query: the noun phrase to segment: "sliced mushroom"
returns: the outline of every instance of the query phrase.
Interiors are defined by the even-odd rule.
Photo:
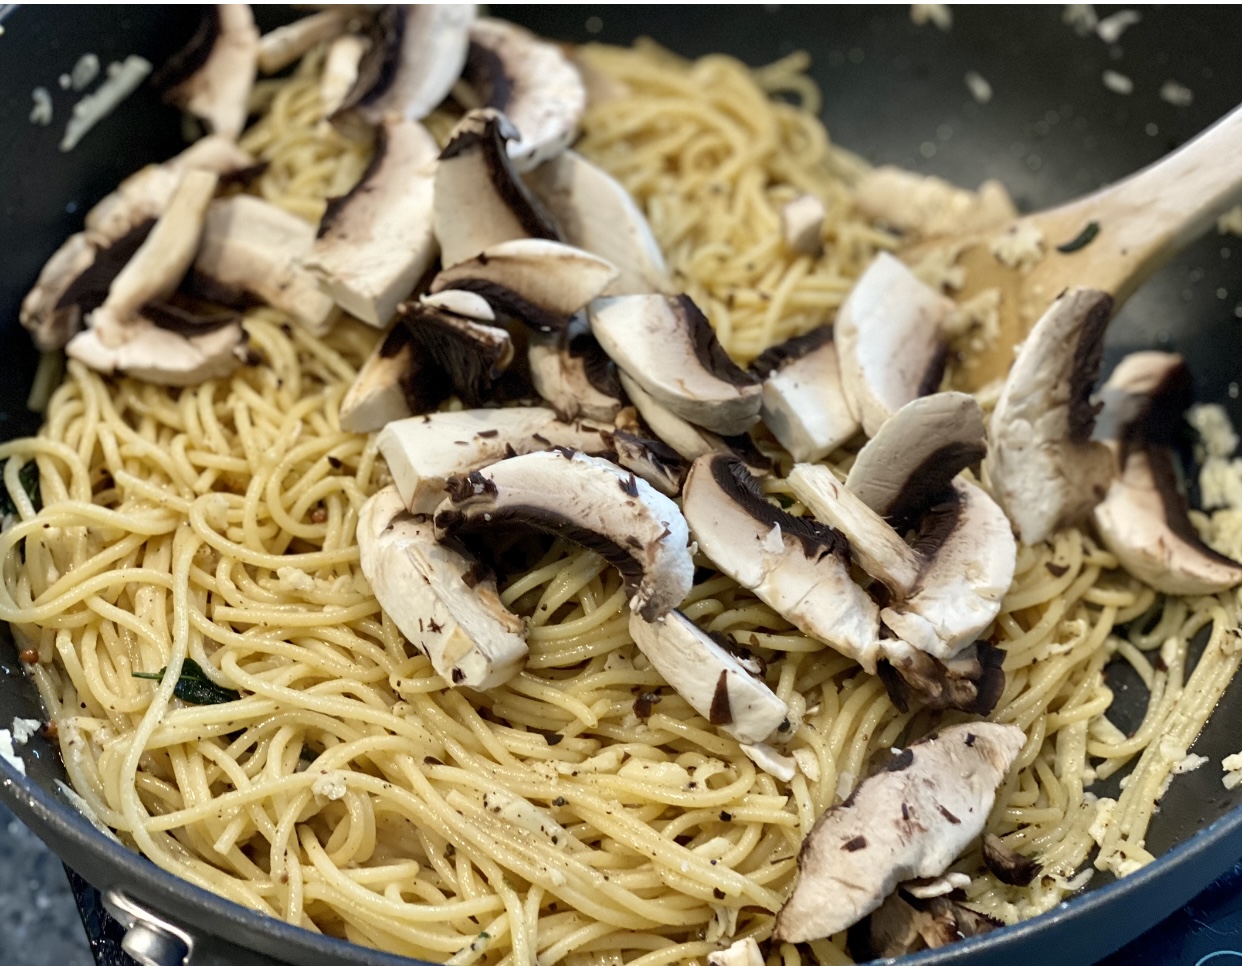
[[[725,436],[743,433],[757,421],[762,401],[761,383],[751,374],[739,368],[725,352],[705,316],[688,296],[633,295],[597,299],[587,309],[592,330],[604,349],[626,375],[672,413],[696,425]]]
[[[88,320],[96,336],[105,347],[117,348],[132,335],[133,323],[143,305],[152,300],[165,298],[177,288],[194,259],[202,234],[208,207],[219,179],[215,173],[193,169],[184,173],[164,212],[157,221],[147,237],[112,282],[106,299]]]
[[[170,386],[189,386],[230,375],[248,359],[247,336],[240,323],[234,322],[197,334],[184,334],[167,330],[140,316],[128,323],[127,340],[116,346],[107,345],[96,328],[87,329],[77,334],[66,346],[67,355],[104,374],[128,375],[145,382]]]
[[[434,262],[437,252],[432,226],[438,145],[419,122],[393,117],[385,120],[378,133],[374,158],[360,181],[347,195],[330,200],[305,266],[319,275],[326,290],[343,309],[368,324],[383,328],[391,319],[399,303],[406,299]]]
[[[874,436],[886,419],[912,399],[935,392],[941,382],[947,350],[939,328],[954,304],[927,286],[894,256],[880,252],[858,280],[836,317],[835,338],[844,389],[852,408],[868,436]]]
[[[1017,218],[1018,213],[1002,184],[994,180],[985,181],[976,192],[961,189],[939,178],[920,175],[894,166],[882,166],[866,173],[858,184],[855,204],[861,213],[917,239],[950,234],[964,235],[1001,226]]]
[[[85,223],[87,235],[94,244],[104,247],[132,234],[135,230],[159,217],[164,211],[186,172],[190,170],[213,171],[223,179],[236,177],[258,168],[254,157],[223,136],[210,135],[199,140],[174,157],[158,165],[149,165],[123,180],[117,188],[98,202],[86,215]]]
[[[764,966],[765,960],[754,937],[747,937],[732,943],[727,949],[710,952],[707,957],[708,966]]]
[[[413,4],[384,6],[377,14],[370,32],[371,43],[359,66],[357,79],[334,116],[334,121],[344,121],[353,113],[369,125],[380,125],[390,113],[410,121],[418,121],[430,114],[447,96],[460,75],[466,61],[470,25],[476,14],[476,4]]]
[[[527,171],[564,150],[573,140],[586,105],[586,90],[579,72],[558,46],[512,23],[495,19],[479,19],[470,28],[470,42],[464,77],[484,105],[502,111],[517,129],[520,135],[508,145],[508,153],[518,170]]]
[[[722,436],[691,424],[662,406],[635,381],[620,370],[618,375],[622,387],[643,420],[657,437],[685,459],[691,461],[710,453],[726,453],[736,456],[756,472],[764,472],[771,468],[771,461],[756,448],[749,435]]]
[[[748,673],[734,657],[680,611],[674,610],[658,621],[648,622],[637,614],[630,614],[629,629],[634,642],[664,679],[702,717],[742,743],[751,744],[765,741],[788,719],[789,707],[761,680]]]
[[[943,875],[928,879],[914,879],[901,884],[900,891],[915,899],[928,900],[966,889],[970,885],[971,877],[963,873],[950,872]]]
[[[492,388],[514,358],[514,348],[510,335],[505,329],[480,323],[409,300],[398,308],[398,323],[408,327],[417,350],[416,357],[424,372],[439,374],[466,406],[477,406],[488,399]]]
[[[1105,494],[1114,475],[1114,461],[1106,446],[1091,439],[1098,407],[1089,400],[1099,369],[1105,331],[1112,314],[1113,300],[1106,292],[1076,287],[1062,294],[1039,320],[1023,344],[1002,389],[990,421],[990,453],[985,467],[997,498],[1008,515],[1020,539],[1029,546],[1040,543],[1060,529],[1083,521]]]
[[[486,248],[475,257],[441,270],[432,281],[431,292],[436,293],[449,289],[471,292],[483,296],[493,308],[539,331],[546,332],[564,329],[572,316],[598,295],[618,273],[613,266],[599,257],[573,247],[544,239],[524,238],[507,241]]]
[[[837,353],[830,327],[824,326],[768,349],[751,364],[750,370],[763,381],[761,417],[763,422],[796,461],[816,462],[823,459],[858,432],[859,426],[843,390]]]
[[[663,616],[680,604],[690,590],[694,570],[686,522],[676,505],[633,474],[606,461],[567,449],[516,456],[449,481],[449,495],[435,513],[436,534],[441,538],[483,532],[504,524],[537,530],[576,541],[602,556],[622,573],[633,611],[649,622]]]
[[[1025,735],[1017,726],[980,721],[947,727],[911,746],[890,761],[885,770],[865,780],[846,801],[823,812],[803,844],[798,859],[799,876],[793,891],[777,916],[773,936],[779,942],[804,942],[831,936],[878,908],[900,881],[941,875],[958,855],[982,831],[998,787],[1024,745]]]
[[[332,40],[345,31],[349,18],[349,11],[340,7],[321,11],[276,28],[262,35],[259,39],[257,62],[259,71],[266,75],[277,73],[296,61],[319,44]]]
[[[1003,883],[1025,888],[1042,870],[1042,866],[1035,860],[1018,852],[1006,845],[1000,837],[991,833],[985,833],[982,839],[982,856],[986,867]]]
[[[314,335],[325,335],[335,321],[336,311],[332,299],[321,291],[314,276],[297,264],[311,249],[315,230],[309,223],[259,198],[247,195],[239,195],[212,202],[207,212],[201,243],[187,284],[190,292],[225,305],[244,305],[249,298],[256,298],[289,315]]]
[[[496,321],[496,314],[486,299],[476,293],[449,289],[433,294],[423,294],[418,297],[423,305],[444,310],[475,321],[490,323]]]
[[[818,256],[823,252],[822,230],[826,212],[823,201],[814,195],[804,194],[785,204],[781,210],[782,235],[787,247],[796,254]]]
[[[320,102],[324,118],[330,117],[338,111],[357,81],[363,59],[370,47],[370,38],[355,34],[346,34],[336,38],[328,47],[320,80]]]
[[[605,442],[609,443],[615,453],[618,464],[636,474],[666,496],[675,497],[680,494],[681,488],[689,469],[689,464],[673,450],[657,440],[642,438],[622,430],[615,430],[604,435]]]
[[[1100,420],[1114,438],[1108,445],[1116,454],[1122,470],[1093,514],[1096,526],[1104,542],[1128,572],[1161,592],[1182,595],[1218,593],[1242,582],[1242,563],[1219,553],[1205,543],[1190,520],[1186,498],[1179,486],[1175,453],[1170,444],[1190,396],[1189,373],[1180,357],[1169,354],[1135,353],[1120,363],[1100,393],[1106,404]]]
[[[868,955],[877,958],[901,956],[929,948],[939,948],[965,938],[985,934],[1001,926],[1002,922],[968,907],[947,896],[937,896],[921,902],[903,886],[886,899],[870,918]]]
[[[609,174],[573,151],[566,150],[524,175],[525,183],[549,212],[566,243],[598,255],[616,267],[619,274],[603,291],[608,296],[655,293],[672,295],[676,293],[661,251],[644,214],[624,187]]]
[[[256,73],[259,50],[259,34],[248,4],[219,4],[208,7],[202,23],[189,44],[152,77],[152,85],[162,92],[166,101],[203,120],[211,133],[234,140],[242,133],[247,117],[247,104]]]
[[[557,446],[593,453],[606,453],[610,448],[602,427],[560,421],[552,410],[535,407],[447,411],[387,423],[377,441],[401,496],[413,513],[432,513],[445,497],[448,478],[465,475],[511,456],[541,451]]]
[[[898,409],[880,428],[859,453],[847,476],[846,485],[866,505],[889,521],[900,534],[915,526],[925,510],[943,497],[951,481],[963,469],[981,462],[987,452],[986,433],[979,405],[971,395],[957,392],[941,392],[915,399]]]
[[[913,592],[903,601],[881,610],[880,619],[898,638],[921,651],[945,660],[976,640],[999,613],[1001,603],[1012,582],[1016,564],[1016,544],[1005,514],[980,487],[960,479],[953,481],[949,497],[923,515],[913,548],[924,561],[919,580]]]
[[[442,372],[427,371],[409,328],[397,322],[364,363],[340,405],[340,426],[346,431],[360,433],[376,431],[394,421],[432,411],[441,404],[451,391],[451,386]]]
[[[441,154],[435,177],[435,233],[441,249],[442,265],[449,267],[475,257],[488,248],[506,241],[525,238],[558,239],[556,228],[550,217],[524,186],[511,165],[504,144],[518,135],[504,115],[490,108],[472,110],[458,123]]]
[[[878,663],[877,671],[893,705],[902,713],[916,706],[930,710],[955,709],[974,715],[989,715],[1004,691],[1003,650],[985,641],[978,641],[964,648],[951,658],[941,660],[899,639],[883,638],[880,643],[884,656]]]
[[[683,511],[700,548],[719,570],[738,582],[811,637],[826,643],[874,672],[879,651],[877,606],[850,575],[848,542],[840,533],[807,517],[795,517],[767,501],[754,476],[739,459],[722,455],[708,455],[695,460],[683,490]]]
[[[563,331],[544,335],[532,334],[527,348],[532,383],[537,393],[564,419],[585,418],[611,423],[622,407],[622,391],[615,366],[594,338],[582,314],[573,317]]]
[[[923,560],[915,550],[908,546],[897,531],[847,488],[827,466],[801,463],[794,466],[788,477],[788,482],[796,497],[816,519],[837,529],[847,538],[853,558],[868,575],[882,582],[897,599],[905,599],[917,585],[923,568]]]
[[[362,570],[383,610],[414,646],[428,657],[437,673],[448,683],[482,690],[503,684],[521,670],[527,654],[525,623],[501,604],[495,581],[459,543],[438,541],[427,518],[409,513],[394,487],[387,487],[370,498],[360,510],[357,531]]]

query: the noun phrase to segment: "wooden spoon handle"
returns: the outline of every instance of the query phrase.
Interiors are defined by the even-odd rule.
[[[1043,229],[1050,250],[1044,271],[1053,277],[1072,272],[1074,281],[1111,291],[1120,304],[1162,263],[1209,229],[1217,215],[1242,200],[1242,107],[1238,108],[1176,151],[1123,180],[1100,191],[1056,209],[1032,217]],[[1079,252],[1064,255],[1054,249],[1076,237],[1091,221],[1099,224],[1098,238]]]

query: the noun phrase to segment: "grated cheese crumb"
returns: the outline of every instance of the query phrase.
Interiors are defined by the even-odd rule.
[[[964,77],[964,81],[973,98],[979,103],[987,103],[992,99],[993,91],[989,82],[976,71],[968,71]]]
[[[1242,205],[1238,205],[1226,212],[1217,219],[1217,230],[1219,234],[1231,234],[1242,237]]]
[[[931,23],[943,31],[949,31],[952,25],[952,13],[948,5],[944,4],[932,3],[934,4],[912,4],[910,8],[910,18],[915,25],[922,26]]]
[[[1071,4],[1065,6],[1062,16],[1062,22],[1073,28],[1079,36],[1087,36],[1095,30],[1099,20],[1092,4]]]
[[[14,717],[12,724],[11,731],[14,744],[20,746],[25,745],[32,736],[42,727],[42,720]]]
[[[1225,774],[1222,780],[1224,787],[1230,790],[1242,783],[1242,752],[1225,757],[1221,763]]]
[[[1096,803],[1096,811],[1094,819],[1088,829],[1088,833],[1098,846],[1102,846],[1106,836],[1114,821],[1114,813],[1118,803],[1114,798],[1105,797],[1099,799]]]
[[[1022,271],[1027,271],[1044,258],[1044,238],[1042,230],[1032,222],[1025,221],[1018,223],[991,241],[990,247],[992,254],[1002,265]]]
[[[293,593],[300,592],[309,592],[315,590],[315,581],[313,577],[300,569],[292,567],[281,567],[276,572],[278,583],[282,591]]]
[[[1176,81],[1170,79],[1165,81],[1161,87],[1159,93],[1160,98],[1171,105],[1178,107],[1187,107],[1192,104],[1194,97],[1192,90]]]
[[[1114,44],[1118,41],[1125,30],[1141,21],[1141,15],[1135,10],[1126,9],[1117,12],[1097,22],[1095,29],[1097,36],[1106,43]]]
[[[1133,90],[1134,85],[1131,78],[1118,72],[1111,70],[1104,70],[1102,77],[1103,84],[1106,88],[1115,93],[1123,95],[1129,95]]]
[[[33,105],[29,117],[30,123],[42,126],[46,126],[50,124],[53,118],[53,106],[50,94],[46,88],[40,86],[35,88],[32,92]]]
[[[151,63],[142,57],[131,55],[123,62],[113,62],[107,69],[108,77],[98,89],[80,99],[75,105],[60,145],[61,152],[71,151],[94,126],[108,116],[146,77],[152,69]]]
[[[6,761],[17,771],[22,775],[26,774],[25,762],[17,754],[14,747],[13,736],[8,729],[0,729],[0,758]]]
[[[312,784],[312,792],[316,795],[335,801],[339,800],[344,797],[348,789],[343,772],[325,772]]]

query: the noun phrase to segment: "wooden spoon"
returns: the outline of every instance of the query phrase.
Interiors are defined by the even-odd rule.
[[[1240,106],[1175,152],[1119,182],[1058,207],[1024,217],[1007,226],[971,236],[927,240],[901,254],[911,264],[932,249],[962,245],[957,264],[966,269],[965,287],[956,295],[960,302],[995,286],[1000,292],[1000,335],[994,343],[964,364],[961,375],[971,390],[1007,373],[1017,346],[1053,300],[1068,287],[1081,284],[1112,293],[1118,306],[1165,262],[1209,229],[1219,214],[1242,200],[1242,110]],[[1043,235],[1044,258],[1024,272],[1001,263],[991,251],[992,242],[1007,231],[1021,231],[1033,226]]]

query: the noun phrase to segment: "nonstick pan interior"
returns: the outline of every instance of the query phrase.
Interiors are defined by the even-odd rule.
[[[1061,7],[955,8],[951,32],[911,24],[906,7],[610,7],[545,5],[497,11],[548,36],[570,41],[626,42],[645,34],[688,56],[724,51],[755,65],[807,48],[825,97],[824,117],[833,140],[875,162],[895,163],[973,187],[988,176],[1002,179],[1025,211],[1052,205],[1120,177],[1162,156],[1242,101],[1242,74],[1235,65],[1242,15],[1228,7],[1141,9],[1142,19],[1112,46],[1061,23]],[[67,156],[55,148],[70,99],[57,96],[58,122],[49,130],[29,125],[30,89],[40,83],[55,92],[54,78],[88,50],[105,62],[137,51],[158,63],[192,31],[195,16],[184,8],[82,8],[67,17],[34,7],[7,14],[0,71],[0,167],[5,186],[0,218],[7,258],[0,279],[0,323],[8,377],[0,381],[0,430],[6,438],[38,428],[23,406],[36,359],[15,323],[17,306],[44,260],[79,223],[84,210],[133,168],[173,153],[179,146],[179,118],[142,89]],[[911,959],[919,963],[1008,962],[1087,962],[1119,946],[1199,890],[1242,855],[1242,812],[1231,811],[1242,796],[1222,788],[1219,760],[1242,748],[1232,723],[1242,716],[1242,688],[1231,689],[1194,750],[1211,762],[1175,780],[1152,824],[1147,847],[1159,855],[1183,843],[1170,858],[1023,926]],[[0,763],[0,796],[98,886],[123,886],[197,931],[229,937],[237,946],[201,943],[202,961],[397,962],[394,958],[329,941],[249,915],[170,877],[103,840],[59,799],[52,781],[63,776],[54,749],[38,739],[27,757],[29,784]],[[1222,401],[1241,426],[1242,239],[1212,234],[1175,260],[1130,301],[1110,330],[1106,371],[1126,350],[1172,348],[1188,357],[1200,401]],[[0,721],[38,709],[8,642],[0,644]],[[1141,719],[1146,695],[1136,679],[1116,674],[1113,718],[1124,730]],[[994,94],[988,104],[976,103],[962,79],[972,69],[990,81]],[[1157,95],[1168,79],[1192,89],[1193,104],[1175,108]],[[1132,78],[1135,91],[1126,97],[1106,90],[1100,75],[1111,68]],[[260,22],[290,17],[287,11],[261,8]]]

